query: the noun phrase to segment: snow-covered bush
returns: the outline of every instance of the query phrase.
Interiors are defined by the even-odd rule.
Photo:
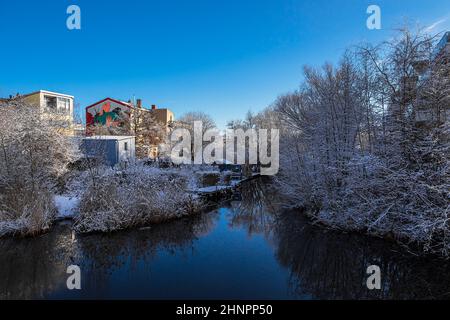
[[[193,172],[180,168],[162,169],[137,164],[132,165],[121,171],[105,168],[100,175],[90,180],[88,186],[82,195],[79,209],[80,213],[76,218],[74,227],[76,231],[81,233],[98,232],[109,232],[148,224],[157,223],[195,213],[201,208],[200,200],[192,195],[189,190],[196,188],[196,181],[192,181]]]
[[[52,194],[44,190],[43,190],[32,193],[24,194],[18,200],[17,196],[11,198],[11,195],[2,194],[2,200],[5,201],[1,206],[0,233],[0,237],[7,236],[32,236],[37,235],[49,229],[56,215],[56,209],[53,202],[53,198]]]
[[[19,100],[0,104],[1,113],[0,122],[0,236],[11,235],[34,235],[48,230],[55,216],[55,208],[51,191],[55,186],[59,177],[66,171],[66,165],[73,159],[75,152],[70,139],[61,132],[61,128],[54,125],[49,117],[41,113],[38,107],[28,105]]]

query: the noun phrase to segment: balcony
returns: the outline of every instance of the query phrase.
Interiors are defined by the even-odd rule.
[[[51,114],[68,115],[72,114],[71,113],[71,104],[69,99],[60,97],[52,96],[46,96],[48,95],[44,96],[44,112]]]

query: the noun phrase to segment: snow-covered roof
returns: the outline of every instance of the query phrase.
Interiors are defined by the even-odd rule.
[[[226,159],[221,159],[219,160],[215,160],[215,163],[218,164],[234,165],[234,163]]]
[[[84,138],[86,140],[118,140],[133,139],[136,137],[134,136],[92,136]]]

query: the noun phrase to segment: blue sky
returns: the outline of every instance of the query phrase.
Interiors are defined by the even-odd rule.
[[[187,111],[203,111],[212,115],[221,128],[227,120],[243,117],[247,110],[259,111],[275,100],[278,95],[297,88],[302,79],[301,71],[304,64],[319,66],[327,61],[336,62],[346,47],[365,41],[378,42],[391,36],[392,29],[402,24],[405,18],[431,28],[433,32],[450,30],[450,2],[446,0],[370,0],[329,0],[325,1],[277,0],[220,0],[96,1],[90,0],[24,1],[0,1],[0,96],[43,89],[72,94],[80,106],[84,107],[108,96],[116,99],[142,98],[145,106],[153,104],[172,109],[177,116]],[[366,10],[369,4],[379,4],[382,15],[382,30],[367,30],[366,25]],[[82,30],[69,31],[66,27],[66,9],[71,3],[81,7]]]

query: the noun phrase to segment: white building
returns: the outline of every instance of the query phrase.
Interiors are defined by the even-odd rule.
[[[90,158],[95,158],[103,162],[108,165],[113,166],[119,163],[131,161],[135,159],[135,136],[90,136],[92,137],[87,137],[82,140],[81,149],[86,156]]]

